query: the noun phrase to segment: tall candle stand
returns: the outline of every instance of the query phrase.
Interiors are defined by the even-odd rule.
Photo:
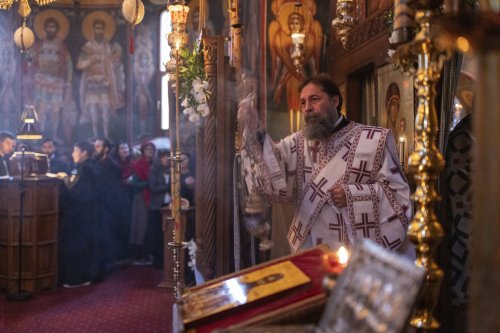
[[[175,119],[175,142],[176,146],[175,153],[171,151],[171,183],[172,203],[170,223],[173,223],[173,241],[167,244],[173,249],[173,258],[174,266],[173,270],[174,288],[174,295],[176,303],[180,303],[181,299],[182,289],[184,284],[183,277],[181,273],[181,250],[186,248],[187,243],[183,241],[184,234],[181,213],[181,177],[180,172],[182,157],[180,145],[180,95],[179,50],[187,45],[188,37],[185,31],[185,26],[189,7],[185,6],[184,1],[175,1],[167,7],[171,15],[172,31],[168,37],[168,42],[172,49],[175,49],[175,95],[176,100]],[[173,142],[174,137],[171,130],[171,142]]]
[[[408,169],[414,176],[416,184],[416,189],[413,195],[416,207],[415,215],[408,228],[408,237],[416,248],[416,265],[422,267],[426,272],[422,291],[416,306],[416,311],[410,321],[411,325],[421,330],[425,331],[437,329],[440,325],[432,312],[438,300],[440,287],[443,276],[443,272],[438,266],[433,256],[436,248],[443,236],[443,230],[434,211],[435,203],[441,199],[436,189],[437,177],[444,167],[444,159],[436,145],[438,126],[435,106],[436,88],[444,61],[451,55],[451,51],[439,47],[436,41],[435,34],[431,20],[438,14],[442,1],[430,0],[414,1],[412,5],[416,11],[415,20],[420,29],[413,40],[398,47],[394,56],[395,61],[402,69],[404,73],[414,75],[418,98],[418,106],[415,121],[416,134],[415,139],[415,150],[410,154],[408,162]]]
[[[186,248],[187,243],[183,241],[184,231],[184,226],[181,219],[181,197],[180,166],[182,159],[182,154],[178,146],[175,153],[171,153],[171,183],[172,203],[170,223],[173,223],[172,236],[173,241],[168,243],[169,247],[171,247],[173,251],[173,260],[174,266],[173,270],[174,288],[174,294],[176,302],[180,302],[184,283],[184,279],[181,273],[181,250]]]

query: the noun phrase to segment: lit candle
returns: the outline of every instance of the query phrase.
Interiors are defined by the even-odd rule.
[[[297,112],[296,117],[296,130],[297,132],[300,128],[300,120],[301,114],[299,110],[295,111]]]
[[[199,25],[197,28],[201,31],[202,28],[206,28],[206,15],[205,4],[205,0],[200,0],[200,9]]]
[[[394,0],[394,10],[393,29],[396,30],[402,28],[411,27],[412,29],[415,25],[414,16],[414,12],[412,8],[408,5],[411,0]]]
[[[401,43],[405,43],[409,41],[412,37],[412,32],[416,25],[414,18],[415,14],[414,11],[408,4],[411,0],[395,0],[394,3],[393,28],[393,31],[389,39],[390,43],[393,45],[397,45]]]
[[[405,141],[404,137],[400,137],[399,140],[399,151],[400,165],[403,166],[405,165]]]
[[[349,254],[347,249],[343,246],[341,246],[337,252],[338,260],[339,260],[339,264],[344,267],[346,266],[349,258]]]
[[[305,34],[303,33],[292,33],[291,35],[293,45],[294,44],[304,44]]]
[[[342,246],[337,252],[328,252],[323,255],[323,266],[328,274],[339,275],[347,265],[349,254],[346,248]]]

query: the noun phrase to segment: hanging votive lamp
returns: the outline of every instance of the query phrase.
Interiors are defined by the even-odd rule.
[[[166,8],[170,14],[172,27],[171,33],[168,34],[168,43],[171,49],[170,56],[170,61],[166,65],[167,73],[168,71],[170,81],[175,81],[176,77],[176,69],[177,65],[176,57],[176,53],[185,47],[189,41],[189,37],[186,31],[186,24],[189,7],[184,4],[184,1],[175,1]]]
[[[186,26],[187,16],[189,11],[189,7],[185,5],[183,1],[175,2],[168,6],[168,10],[171,16],[172,30],[168,37],[168,41],[171,48],[179,50],[183,48],[187,45],[188,41],[188,36],[186,32]]]
[[[124,19],[128,22],[130,26],[129,43],[129,53],[132,54],[134,53],[134,39],[133,28],[137,25],[143,20],[145,12],[145,8],[143,2],[140,0],[125,0],[122,4],[122,12]]]
[[[22,52],[24,52],[32,47],[35,38],[33,32],[30,28],[26,26],[26,22],[24,21],[21,27],[20,27],[15,31],[14,36],[14,41],[21,51]]]
[[[346,48],[350,32],[354,27],[357,22],[355,11],[356,5],[354,0],[338,0],[337,3],[337,15],[332,22],[332,26],[334,30],[336,30],[338,36],[344,48]]]

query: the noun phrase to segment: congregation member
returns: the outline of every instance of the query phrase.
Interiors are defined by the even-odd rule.
[[[0,177],[5,177],[10,175],[9,168],[9,157],[14,151],[16,144],[15,136],[11,133],[7,131],[2,131],[0,134]]]
[[[120,169],[121,173],[122,181],[126,185],[132,176],[133,170],[133,162],[129,145],[125,141],[120,141],[116,146],[116,150],[114,156],[114,160]]]
[[[304,129],[292,134],[276,143],[261,129],[257,111],[252,107],[252,100],[248,98],[240,103],[237,119],[244,134],[242,154],[244,166],[249,176],[246,180],[248,187],[257,186],[269,201],[294,204],[296,210],[287,235],[292,253],[324,243],[333,249],[343,246],[351,246],[358,237],[370,238],[388,249],[412,253],[406,237],[406,230],[412,213],[409,186],[405,176],[401,169],[392,132],[388,129],[363,125],[350,121],[340,113],[343,100],[338,88],[328,75],[320,74],[304,81],[300,88],[300,108],[305,121]],[[251,176],[260,181],[252,183]]]
[[[122,218],[118,232],[118,237],[121,251],[117,258],[119,262],[130,259],[129,239],[131,223],[133,190],[131,184],[133,169],[133,162],[131,154],[131,150],[128,143],[124,141],[120,141],[116,146],[116,149],[114,153],[114,159],[121,171],[121,189],[124,198],[123,207],[121,208]]]
[[[148,243],[149,251],[153,258],[153,266],[159,268],[163,268],[163,242],[162,217],[161,208],[171,203],[170,186],[170,152],[166,149],[159,149],[157,152],[149,173],[149,187],[151,194],[150,203],[148,213],[148,220],[146,236],[146,243]]]
[[[144,246],[144,242],[147,225],[148,213],[150,202],[151,193],[149,189],[149,172],[156,150],[155,145],[151,142],[146,142],[141,145],[141,157],[133,163],[133,173],[130,182],[133,189],[132,213],[132,217],[129,241],[133,248],[133,254],[135,258],[134,264],[139,265],[150,265],[151,261],[148,257]]]
[[[94,151],[93,158],[95,159],[97,183],[95,195],[99,198],[99,204],[98,208],[101,232],[100,233],[101,261],[102,269],[108,271],[112,269],[117,258],[121,256],[124,250],[121,246],[119,239],[120,231],[123,227],[122,224],[124,215],[122,210],[126,201],[125,194],[122,190],[122,175],[119,167],[111,157],[112,144],[108,139],[98,138],[94,143]]]
[[[84,141],[75,144],[72,155],[76,167],[75,173],[69,176],[60,172],[59,176],[64,179],[66,186],[61,204],[62,210],[60,225],[59,248],[59,282],[65,287],[74,287],[90,285],[94,281],[100,281],[103,276],[100,257],[99,238],[100,228],[99,224],[98,199],[96,195],[97,182],[95,162],[92,158],[94,148],[91,143]]]
[[[44,138],[41,142],[41,152],[47,155],[49,160],[49,172],[56,174],[60,172],[70,173],[70,167],[61,157],[57,149],[56,144],[52,138]]]

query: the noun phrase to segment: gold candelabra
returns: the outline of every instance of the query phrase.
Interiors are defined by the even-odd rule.
[[[444,167],[444,159],[436,145],[438,128],[438,124],[435,106],[436,88],[444,61],[451,55],[451,51],[438,46],[431,21],[438,14],[441,1],[429,0],[420,0],[412,4],[415,10],[415,20],[420,29],[413,40],[398,47],[394,55],[395,62],[401,67],[403,73],[414,75],[418,98],[418,106],[415,121],[415,150],[410,154],[408,164],[409,171],[413,174],[416,182],[416,189],[413,195],[416,206],[416,211],[408,229],[408,236],[416,248],[416,259],[415,264],[425,269],[426,274],[422,291],[416,306],[416,311],[410,322],[412,326],[426,331],[436,329],[441,325],[432,313],[438,299],[443,272],[438,266],[434,258],[434,252],[443,235],[443,230],[437,218],[433,207],[440,197],[436,189],[437,177]]]
[[[180,250],[186,247],[186,243],[183,241],[184,227],[182,223],[181,210],[181,177],[180,172],[182,157],[180,145],[180,81],[179,68],[180,64],[179,57],[179,50],[185,47],[188,41],[188,37],[185,29],[185,25],[189,8],[185,6],[183,1],[177,1],[167,7],[171,15],[172,31],[168,37],[168,43],[175,52],[175,88],[176,92],[175,127],[175,151],[171,150],[171,189],[172,197],[171,212],[172,216],[169,222],[173,223],[173,241],[167,244],[173,248],[173,253],[174,267],[173,271],[174,285],[174,294],[176,302],[180,303],[183,283],[183,278],[181,274],[181,261]],[[171,142],[173,142],[174,137],[171,131]]]
[[[344,48],[347,46],[348,37],[350,32],[356,23],[356,18],[354,12],[356,6],[355,4],[355,0],[338,0],[337,3],[337,16],[332,22],[332,28],[336,30],[339,38]]]

